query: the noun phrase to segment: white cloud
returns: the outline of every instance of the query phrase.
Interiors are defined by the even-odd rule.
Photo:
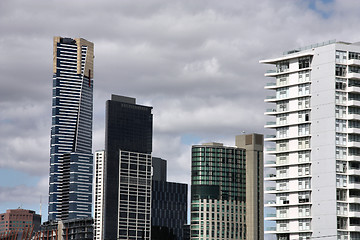
[[[72,37],[83,37],[95,43],[94,136],[94,150],[104,148],[104,123],[105,101],[110,98],[111,93],[136,97],[139,103],[150,103],[154,108],[154,153],[169,160],[169,180],[189,181],[190,171],[190,143],[182,141],[184,134],[192,134],[203,141],[222,140],[232,145],[233,136],[242,132],[263,131],[265,105],[263,101],[265,93],[263,87],[268,80],[262,75],[269,66],[258,65],[260,59],[281,55],[283,51],[336,38],[345,41],[360,41],[358,28],[360,5],[357,0],[336,0],[332,3],[323,5],[317,2],[317,8],[329,14],[326,19],[321,12],[309,9],[309,1],[294,0],[226,1],[209,0],[189,1],[178,0],[172,1],[156,0],[130,1],[63,0],[60,5],[55,1],[32,0],[2,0],[0,4],[0,133],[0,166],[12,168],[47,178],[49,163],[50,115],[52,72],[52,36],[57,35]],[[6,189],[10,199],[16,199],[19,193]]]

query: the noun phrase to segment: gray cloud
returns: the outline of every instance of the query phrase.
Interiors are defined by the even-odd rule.
[[[152,105],[154,109],[154,155],[169,159],[169,180],[186,182],[190,180],[190,142],[184,141],[184,135],[192,135],[196,144],[205,141],[220,141],[233,146],[233,136],[242,132],[265,132],[262,127],[265,121],[263,97],[271,94],[262,88],[268,80],[262,74],[272,66],[259,66],[259,59],[277,56],[286,50],[332,39],[348,41],[360,41],[358,29],[360,3],[355,0],[337,0],[326,4],[316,1],[315,11],[309,7],[311,2],[298,0],[224,1],[211,0],[187,1],[179,0],[111,1],[80,0],[76,1],[14,0],[2,0],[0,7],[0,168],[11,168],[47,179],[49,163],[49,145],[51,113],[52,51],[52,37],[56,35],[85,38],[95,43],[94,135],[94,150],[104,148],[104,120],[105,102],[112,93],[136,97],[140,104]],[[16,188],[0,189],[15,201],[23,192],[40,191],[46,194],[47,188],[20,186]]]

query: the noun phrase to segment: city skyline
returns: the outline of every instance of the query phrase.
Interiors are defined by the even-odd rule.
[[[97,45],[95,54],[94,139],[93,150],[105,148],[103,135],[105,110],[104,103],[110,93],[133,96],[139,100],[140,104],[154,106],[154,155],[169,159],[169,181],[190,183],[190,145],[211,141],[217,141],[232,145],[232,136],[243,132],[266,132],[263,128],[265,121],[263,99],[265,95],[263,88],[267,80],[262,76],[267,67],[258,65],[258,60],[265,57],[271,57],[282,51],[332,39],[354,42],[360,41],[360,35],[355,31],[359,16],[355,15],[360,7],[356,1],[310,1],[279,2],[267,1],[238,3],[230,1],[226,3],[207,2],[189,3],[176,2],[172,5],[161,1],[150,1],[140,7],[136,3],[126,2],[122,3],[112,2],[107,5],[98,5],[90,0],[86,6],[70,5],[70,1],[66,1],[60,6],[50,3],[45,4],[41,1],[34,1],[30,4],[23,1],[2,1],[0,5],[0,10],[2,18],[0,28],[4,34],[0,39],[1,67],[0,86],[0,172],[1,178],[0,193],[0,206],[3,210],[20,206],[38,211],[41,194],[43,206],[42,212],[45,216],[48,187],[48,167],[50,118],[51,60],[52,47],[51,40],[53,36],[84,37]],[[83,26],[90,19],[97,31]],[[113,27],[107,25],[112,16],[116,20]],[[80,17],[77,10],[82,10],[84,16]],[[114,13],[111,9],[118,9],[119,13]],[[60,8],[57,14],[56,7]]]

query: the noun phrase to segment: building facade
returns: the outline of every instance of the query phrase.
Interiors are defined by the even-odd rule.
[[[219,239],[245,239],[246,235],[246,226],[245,222],[246,206],[246,150],[235,147],[227,147],[220,143],[208,143],[210,144],[196,145],[192,146],[192,162],[191,185],[191,228],[190,232],[192,240]]]
[[[94,50],[93,43],[80,38],[74,39],[58,37],[54,37],[53,72],[52,120],[50,156],[49,197],[48,220],[80,218],[83,217],[90,217],[92,209],[92,175],[93,171],[92,140],[93,85],[93,66]]]
[[[112,95],[111,99],[106,102],[106,108],[105,159],[104,166],[105,170],[103,223],[104,225],[104,239],[150,239],[151,219],[151,167],[152,137],[152,107],[149,107],[136,104],[136,99],[122,96]]]
[[[35,211],[23,209],[9,209],[4,213],[0,214],[0,239],[15,239],[15,236],[22,237],[26,236],[31,237],[37,230],[38,232],[41,222],[41,215],[36,214]]]
[[[263,182],[264,178],[263,175],[264,169],[263,167],[264,163],[263,159],[264,159],[263,153],[264,145],[264,136],[260,134],[247,134],[243,135],[237,135],[235,138],[235,143],[236,147],[241,148],[246,150],[246,240],[264,240],[264,191]]]
[[[93,183],[94,189],[94,239],[98,240],[102,240],[103,238],[103,219],[104,197],[104,170],[105,152],[104,150],[100,150],[95,152],[95,169],[94,185]]]
[[[268,71],[265,75],[274,79],[265,88],[276,93],[264,100],[273,106],[266,111],[267,115],[273,117],[274,121],[267,123],[265,127],[274,130],[275,135],[270,135],[265,139],[274,146],[268,149],[268,160],[266,164],[268,174],[266,180],[268,186],[266,193],[273,197],[265,206],[273,208],[273,212],[265,219],[275,222],[275,227],[268,229],[267,233],[274,233],[279,240],[298,239],[302,240],[307,239],[322,238],[343,240],[360,238],[360,165],[360,56],[360,44],[330,41],[290,51],[279,57],[261,61],[261,63],[274,65],[275,70]]]
[[[62,220],[48,221],[43,223],[39,231],[35,233],[35,235],[33,239],[38,240],[44,239],[55,240],[64,240],[75,239],[94,240],[94,230],[93,225],[94,221],[92,217],[88,218],[80,218],[76,219]]]
[[[187,184],[171,182],[166,181],[167,170],[166,167],[166,160],[153,157],[152,195],[151,197],[152,201],[151,206],[151,240],[164,239],[184,240],[183,228],[187,223],[187,203],[188,189]]]

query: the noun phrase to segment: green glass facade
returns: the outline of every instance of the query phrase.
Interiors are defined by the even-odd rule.
[[[234,147],[226,147],[221,144],[215,143],[211,144],[196,145],[192,147],[191,200],[191,240],[229,239],[245,239],[246,233],[245,215],[246,213],[245,205],[246,199],[246,150]]]

